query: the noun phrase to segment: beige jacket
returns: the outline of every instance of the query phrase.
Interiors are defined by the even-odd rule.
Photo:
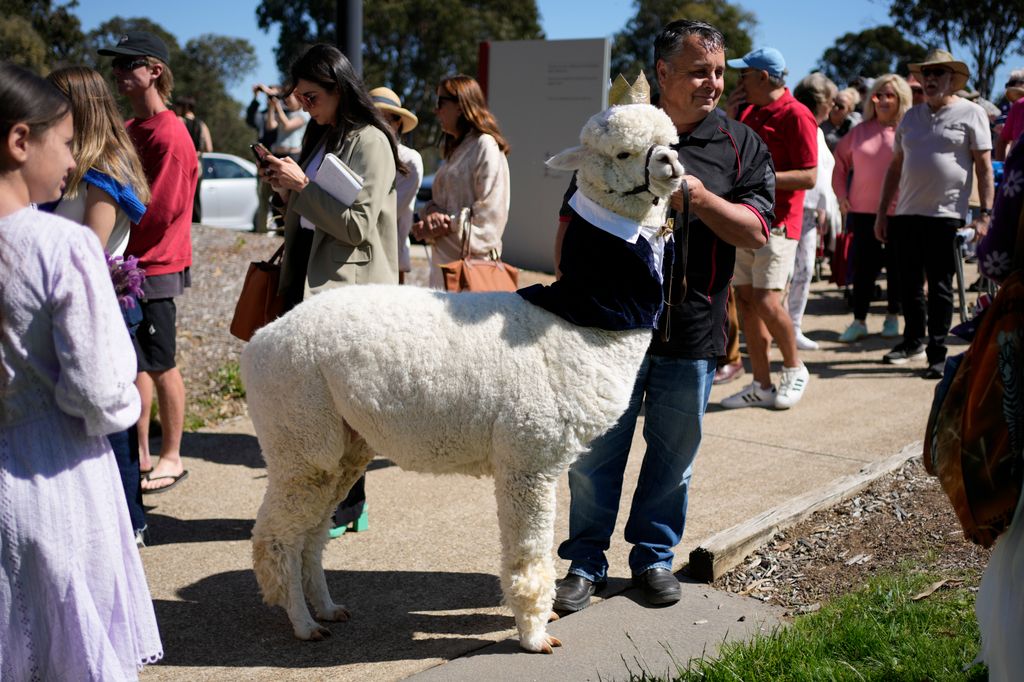
[[[385,134],[373,126],[366,126],[350,133],[333,153],[364,179],[364,185],[351,207],[341,203],[313,182],[289,197],[285,217],[285,247],[280,286],[282,293],[299,284],[295,281],[302,269],[296,261],[303,256],[293,247],[300,227],[300,215],[315,225],[304,286],[305,296],[345,284],[398,283],[397,213],[395,184],[396,168],[390,144]],[[305,169],[316,155],[315,150],[299,164]]]

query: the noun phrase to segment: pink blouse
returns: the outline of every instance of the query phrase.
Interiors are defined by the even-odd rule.
[[[832,185],[838,200],[849,199],[850,212],[870,214],[876,214],[886,173],[893,156],[893,150],[896,128],[880,124],[877,119],[873,118],[855,127],[839,141],[834,150],[835,164],[832,176]],[[894,215],[897,198],[895,194],[887,211],[887,215]]]

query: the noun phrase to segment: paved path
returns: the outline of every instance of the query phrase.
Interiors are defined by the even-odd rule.
[[[672,660],[713,652],[726,634],[736,637],[775,623],[778,615],[756,601],[719,593],[701,585],[684,584],[684,601],[670,609],[647,609],[628,590],[553,625],[552,630],[566,645],[550,657],[514,653],[512,615],[499,604],[498,535],[492,484],[488,479],[406,473],[383,460],[374,461],[367,480],[371,530],[332,541],[323,558],[331,591],[355,614],[350,622],[329,625],[335,636],[321,644],[295,641],[283,610],[262,606],[251,569],[249,537],[266,481],[250,422],[242,418],[185,437],[184,448],[191,477],[172,492],[147,497],[154,544],[142,550],[165,645],[165,661],[143,671],[142,680],[398,680],[421,672],[423,679],[623,679],[642,667],[664,673]],[[677,554],[677,569],[701,539],[896,452],[921,437],[934,383],[918,377],[924,363],[894,368],[877,362],[892,343],[874,336],[853,347],[835,341],[851,316],[835,288],[816,284],[804,330],[823,347],[803,356],[813,375],[804,400],[788,413],[751,409],[729,412],[712,407],[705,420],[706,436],[696,464],[686,536]],[[622,539],[627,495],[610,550],[613,594],[626,588],[628,547]],[[568,494],[564,476],[559,493],[556,541],[566,537]],[[738,382],[713,389],[712,404],[741,387]],[[626,490],[632,490],[640,463],[635,455],[627,473]],[[633,454],[642,454],[642,438],[637,430]],[[872,315],[868,326],[879,329],[882,315]]]

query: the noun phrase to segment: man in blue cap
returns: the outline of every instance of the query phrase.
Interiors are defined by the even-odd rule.
[[[728,66],[740,69],[740,83],[727,102],[728,114],[752,128],[767,143],[775,168],[775,219],[767,245],[759,249],[737,248],[733,283],[739,312],[742,318],[753,375],[753,382],[738,393],[720,402],[725,408],[758,407],[789,409],[800,400],[809,380],[808,370],[799,358],[793,322],[782,303],[782,295],[793,272],[796,250],[802,229],[804,192],[815,185],[817,174],[817,123],[809,109],[795,99],[785,85],[786,68],[784,56],[773,47],[755,49],[739,59],[728,60]],[[774,338],[783,356],[783,366],[778,389],[772,384],[769,359],[770,336]]]

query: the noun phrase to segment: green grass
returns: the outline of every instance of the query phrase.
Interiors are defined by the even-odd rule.
[[[980,639],[974,612],[974,595],[966,585],[942,589],[917,602],[910,599],[933,583],[936,577],[909,571],[875,578],[858,591],[836,599],[815,613],[800,617],[792,624],[744,643],[727,643],[722,646],[718,660],[696,660],[675,679],[681,682],[712,681],[854,681],[987,680],[986,668],[977,665],[964,672],[962,668],[976,657]],[[629,673],[632,680],[653,680],[647,673]]]

